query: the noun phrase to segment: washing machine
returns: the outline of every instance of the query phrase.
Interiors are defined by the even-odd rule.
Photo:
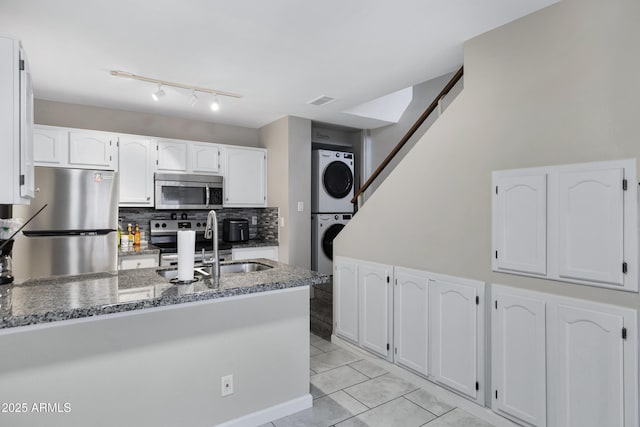
[[[312,153],[312,213],[353,213],[354,207],[351,201],[354,195],[354,157],[353,153],[325,150],[314,150]]]
[[[333,274],[332,268],[333,264],[333,241],[338,234],[351,219],[352,214],[335,213],[331,214],[312,214],[312,269],[320,273],[327,274]]]

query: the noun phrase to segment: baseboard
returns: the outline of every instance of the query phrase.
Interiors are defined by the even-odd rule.
[[[307,394],[298,398],[258,411],[249,414],[217,425],[217,427],[255,427],[312,407],[313,400],[311,394]]]

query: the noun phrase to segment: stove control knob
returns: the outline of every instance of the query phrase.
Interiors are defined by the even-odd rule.
[[[166,228],[167,226],[167,224],[166,223],[162,223],[162,228]]]
[[[160,226],[160,224],[159,223],[155,223],[154,227],[155,225],[155,228],[159,228]]]
[[[201,227],[201,223],[198,222],[196,225],[197,227]]]

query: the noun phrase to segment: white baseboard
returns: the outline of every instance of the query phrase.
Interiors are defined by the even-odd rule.
[[[298,398],[290,400],[274,406],[258,411],[249,414],[217,425],[217,427],[255,427],[309,408],[312,407],[313,400],[311,394],[307,394]]]

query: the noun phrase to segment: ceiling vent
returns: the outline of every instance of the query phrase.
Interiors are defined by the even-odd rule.
[[[319,106],[325,105],[334,101],[336,99],[328,96],[323,95],[318,97],[307,102],[307,104],[309,104]]]

